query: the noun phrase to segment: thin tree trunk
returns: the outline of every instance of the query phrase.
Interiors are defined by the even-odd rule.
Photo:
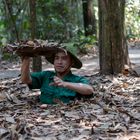
[[[4,2],[7,8],[9,16],[10,16],[11,21],[13,28],[14,26],[14,31],[12,31],[12,26],[11,28],[11,32],[14,32],[11,34],[15,34],[16,40],[19,41],[19,36],[18,31],[16,25],[16,21],[14,20],[12,6],[12,1],[10,0],[4,0]]]
[[[96,24],[95,13],[93,13],[94,9],[93,11],[93,0],[82,0],[83,2],[83,12],[84,22],[85,36],[91,35],[95,34],[96,36]]]
[[[34,40],[36,36],[36,0],[29,0],[30,12],[30,20],[31,34],[31,39]],[[38,57],[34,57],[33,59],[33,63],[32,67],[33,65],[32,69],[34,72],[37,71],[41,71],[42,69],[42,63],[41,58],[39,55]]]

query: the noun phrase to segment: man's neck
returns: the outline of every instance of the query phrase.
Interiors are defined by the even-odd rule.
[[[62,79],[62,78],[68,74],[69,72],[70,74],[70,69],[69,71],[65,71],[61,73],[60,72],[58,73],[57,71],[57,76]]]

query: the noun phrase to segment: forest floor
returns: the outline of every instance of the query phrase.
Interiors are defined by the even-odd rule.
[[[98,56],[91,56],[91,55],[82,57],[83,63],[82,69],[78,70],[73,69],[73,72],[85,76],[89,79],[91,84],[95,90],[93,97],[89,99],[76,100],[66,105],[59,102],[57,105],[49,105],[45,108],[41,108],[40,105],[41,105],[38,99],[40,93],[38,90],[30,91],[27,86],[21,83],[20,78],[20,62],[11,63],[4,61],[1,62],[0,69],[0,139],[5,140],[140,140],[140,79],[139,75],[140,65],[140,48],[129,48],[129,54],[133,68],[135,69],[138,74],[134,73],[129,73],[124,72],[116,76],[114,75],[109,75],[107,76],[99,74],[99,62]],[[49,70],[53,68],[51,64],[47,64],[43,61],[43,70]]]

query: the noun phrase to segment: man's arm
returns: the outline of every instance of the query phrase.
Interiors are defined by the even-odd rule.
[[[94,90],[93,89],[90,85],[81,83],[76,83],[68,82],[64,82],[64,87],[68,88],[69,89],[73,90],[82,95],[91,95],[92,94]]]
[[[28,57],[24,57],[22,61],[21,72],[21,81],[25,84],[31,84],[32,82],[30,75],[30,58]]]
[[[60,78],[55,76],[54,79],[54,83],[50,84],[51,85],[63,87],[73,90],[82,95],[91,95],[94,91],[92,87],[93,86],[87,85],[89,84],[78,83],[66,82],[61,79]]]

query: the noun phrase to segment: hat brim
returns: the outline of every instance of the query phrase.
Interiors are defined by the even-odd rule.
[[[58,47],[54,48],[49,51],[48,50],[48,55],[45,56],[45,57],[47,60],[48,61],[52,64],[54,64],[54,58],[56,53],[62,51],[67,52],[69,54],[73,61],[73,63],[72,67],[75,68],[80,69],[82,66],[82,62],[74,55],[69,51],[62,48],[56,48]]]

